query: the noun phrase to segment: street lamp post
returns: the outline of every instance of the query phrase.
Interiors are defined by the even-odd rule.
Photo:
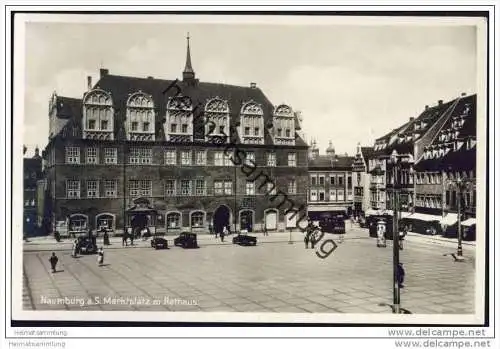
[[[395,306],[392,307],[393,313],[400,314],[400,291],[398,279],[399,255],[399,242],[398,219],[398,196],[396,187],[397,183],[398,159],[398,155],[395,149],[391,155],[390,160],[392,165],[393,179],[393,305]]]
[[[462,180],[461,178],[458,178],[454,181],[450,181],[451,187],[457,188],[457,235],[458,241],[457,250],[457,254],[454,260],[460,262],[464,261],[462,243],[463,237],[463,233],[461,225],[462,217],[462,203],[461,205],[463,195],[463,191],[468,188],[473,183],[466,179]]]

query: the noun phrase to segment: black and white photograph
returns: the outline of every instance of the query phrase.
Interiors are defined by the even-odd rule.
[[[180,14],[26,13],[14,17],[12,175],[12,317],[18,320],[217,323],[422,324],[483,325],[488,300],[487,263],[493,263],[487,218],[488,158],[487,22],[481,16],[397,16]]]

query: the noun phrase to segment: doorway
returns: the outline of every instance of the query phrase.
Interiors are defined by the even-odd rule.
[[[220,234],[225,226],[229,229],[230,227],[230,211],[228,207],[224,205],[222,205],[218,207],[214,213],[213,218],[213,223],[214,231],[218,234]]]

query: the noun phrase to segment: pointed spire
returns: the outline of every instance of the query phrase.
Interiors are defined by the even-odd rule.
[[[192,67],[190,49],[190,44],[189,40],[190,40],[189,32],[188,31],[187,38],[187,49],[186,64],[183,73],[183,80],[195,79],[195,75],[194,71]]]

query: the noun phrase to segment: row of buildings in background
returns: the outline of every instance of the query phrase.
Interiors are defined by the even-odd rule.
[[[106,69],[101,69],[99,81],[94,84],[88,78],[88,89],[80,99],[53,94],[48,105],[49,139],[43,153],[25,161],[25,234],[31,235],[33,230],[49,233],[58,230],[75,232],[106,227],[119,234],[134,224],[148,227],[156,232],[175,233],[183,230],[206,231],[209,225],[220,231],[225,225],[232,230],[281,231],[294,228],[307,215],[315,220],[332,215],[363,216],[391,210],[394,178],[388,157],[395,150],[406,159],[398,172],[401,207],[405,214],[423,222],[438,222],[452,227],[457,217],[457,180],[475,181],[476,96],[465,96],[429,107],[397,129],[378,139],[373,146],[365,147],[358,145],[354,155],[337,154],[331,141],[325,155],[320,154],[315,142],[308,145],[301,130],[301,115],[288,104],[273,105],[255,83],[244,86],[202,82],[195,78],[188,41],[186,62],[182,80],[170,80],[113,75]],[[475,218],[476,186],[472,185],[463,196],[467,218]],[[425,223],[424,230],[439,226]]]

